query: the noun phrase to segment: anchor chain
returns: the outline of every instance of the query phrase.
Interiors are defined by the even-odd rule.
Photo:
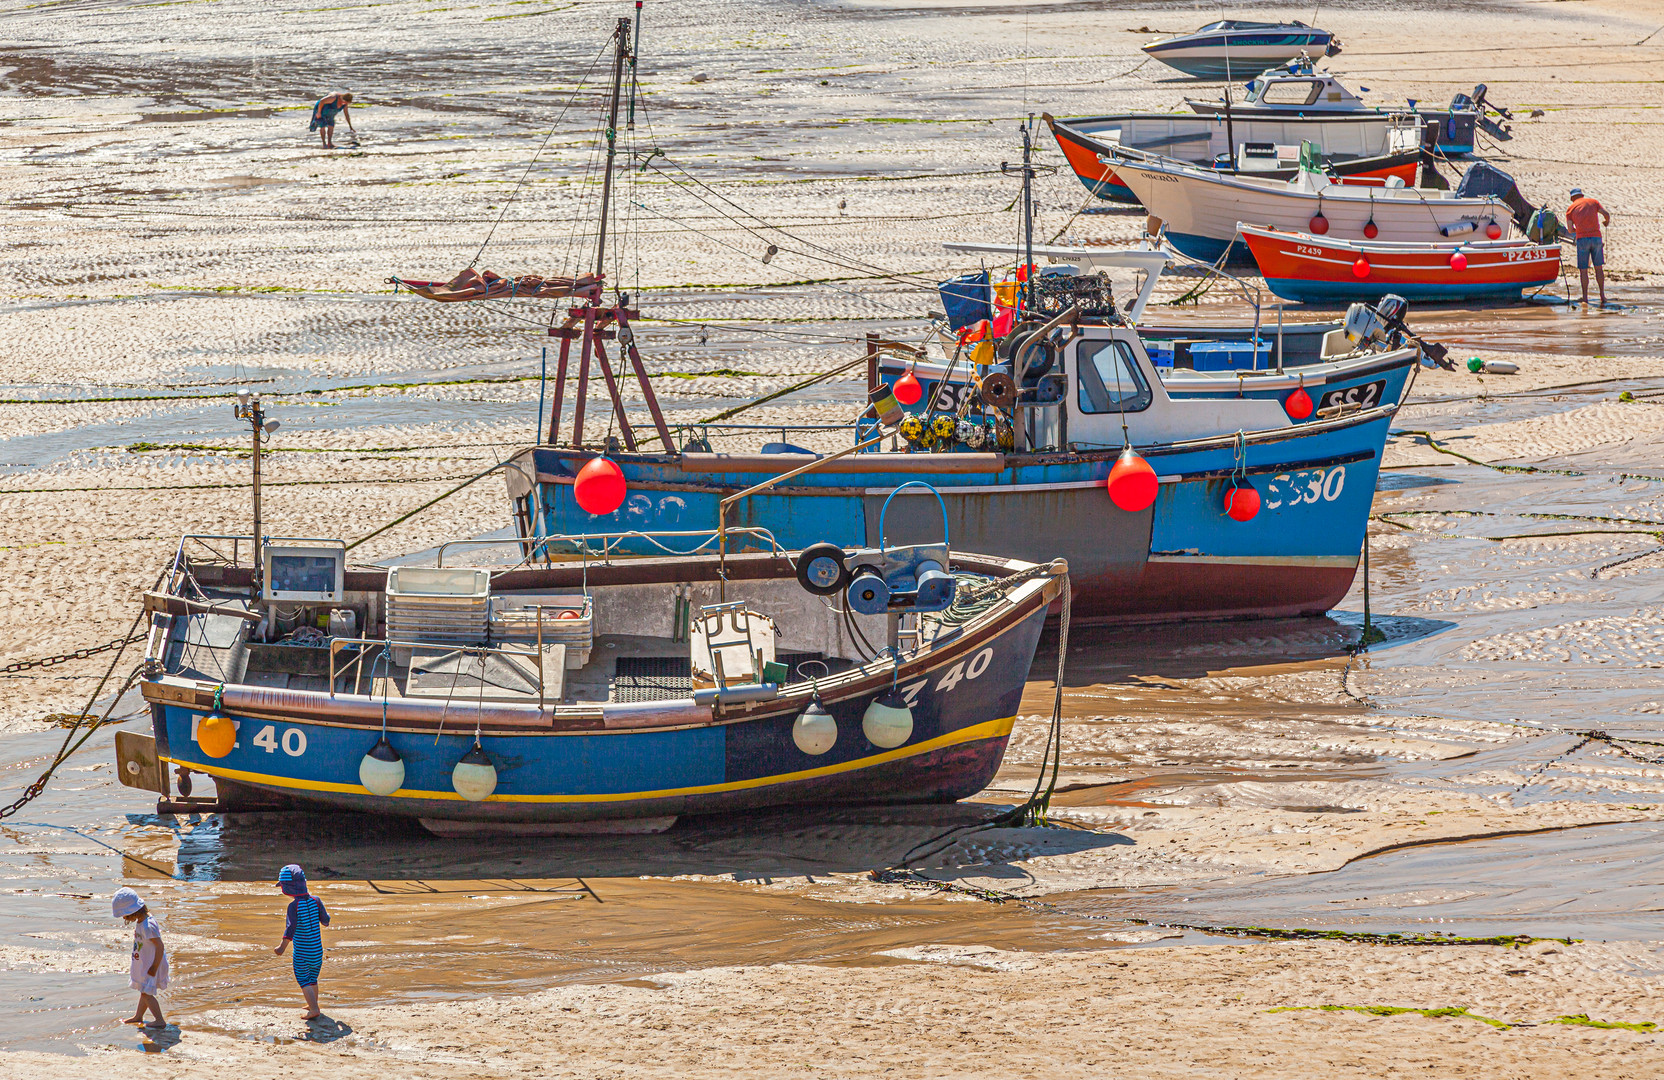
[[[0,667],[0,674],[12,674],[31,669],[49,667],[76,660],[82,660],[130,644],[143,640],[148,634],[147,630],[127,637],[118,638],[101,645],[81,648],[68,653],[31,660],[14,662]]]

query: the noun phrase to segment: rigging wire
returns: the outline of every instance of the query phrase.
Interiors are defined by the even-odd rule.
[[[526,181],[537,161],[550,142],[567,112],[582,92],[597,63],[605,52],[610,41],[597,52],[583,76],[579,80],[541,143],[512,189],[499,214],[467,267],[473,268],[481,257]]]

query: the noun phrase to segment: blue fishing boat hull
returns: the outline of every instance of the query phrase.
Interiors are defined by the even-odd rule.
[[[1104,485],[1120,448],[1007,457],[1000,472],[925,474],[942,498],[952,545],[1035,561],[1061,557],[1070,563],[1075,618],[1104,621],[1320,614],[1337,604],[1350,587],[1359,557],[1392,410],[1378,406],[1400,400],[1411,361],[1360,369],[1347,379],[1315,388],[1312,397],[1363,408],[1351,418],[1312,421],[1248,438],[1239,462],[1233,437],[1173,446],[1138,447],[1162,480],[1154,505],[1134,514],[1112,505]],[[538,482],[517,509],[522,535],[534,537],[641,530],[696,529],[716,521],[720,500],[767,477],[762,471],[691,471],[687,460],[666,456],[615,454],[631,491],[617,513],[599,517],[586,514],[572,498],[572,477],[591,455],[541,446],[530,452]],[[728,525],[765,527],[788,550],[827,540],[853,547],[880,543],[880,511],[889,492],[920,475],[919,471],[882,471],[886,459],[921,467],[917,455],[867,455],[863,473],[827,469],[805,474],[735,505]],[[941,510],[927,490],[904,489],[891,504],[883,529],[890,544],[941,539]],[[1222,508],[1234,476],[1259,490],[1263,509],[1249,522],[1233,521]],[[1215,396],[1236,397],[1234,380]],[[643,544],[639,554],[659,553]]]
[[[359,762],[381,736],[381,725],[345,714],[370,699],[347,695],[225,688],[223,709],[237,724],[237,745],[222,758],[206,755],[194,735],[212,697],[147,690],[160,760],[217,778],[225,793],[256,793],[283,806],[342,810],[455,821],[560,823],[736,811],[791,804],[949,802],[984,789],[1001,764],[1050,597],[1037,593],[1026,602],[1027,613],[981,631],[918,671],[903,668],[895,688],[912,703],[913,735],[901,746],[883,750],[865,739],[861,719],[869,702],[892,688],[888,674],[824,701],[839,726],[833,749],[813,757],[795,746],[791,728],[805,701],[766,703],[736,717],[680,726],[641,728],[551,723],[484,727],[476,736],[499,774],[495,791],[482,802],[465,801],[453,788],[452,769],[477,741],[470,709],[459,704],[436,726],[394,719],[386,736],[405,763],[406,783],[390,797],[371,794],[359,781]]]

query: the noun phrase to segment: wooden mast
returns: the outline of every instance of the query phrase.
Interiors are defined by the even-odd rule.
[[[580,342],[571,448],[583,449],[590,360],[593,355],[600,369],[627,451],[637,451],[635,435],[628,421],[619,382],[624,375],[623,360],[627,356],[654,423],[658,437],[667,452],[674,452],[674,445],[646,371],[635,346],[630,320],[640,318],[639,311],[628,308],[629,296],[615,291],[616,302],[603,306],[601,299],[612,184],[617,150],[617,132],[627,61],[632,69],[632,114],[635,59],[642,3],[637,0],[634,42],[630,17],[618,18],[613,35],[615,51],[606,134],[607,146],[594,262],[596,285],[583,293],[584,304],[570,308],[561,326],[550,326],[548,334],[561,340],[556,375],[556,385],[547,429],[550,444],[558,444],[572,341]],[[618,375],[614,376],[603,342],[616,337],[622,347]]]

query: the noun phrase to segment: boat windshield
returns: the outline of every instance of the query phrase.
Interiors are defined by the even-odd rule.
[[[1079,409],[1084,413],[1135,412],[1148,408],[1151,402],[1151,393],[1126,342],[1116,340],[1105,343],[1084,358],[1077,377],[1077,393]]]
[[[1309,105],[1316,102],[1321,93],[1323,85],[1322,81],[1313,79],[1285,79],[1271,82],[1262,86],[1257,101],[1268,105],[1295,106]]]

